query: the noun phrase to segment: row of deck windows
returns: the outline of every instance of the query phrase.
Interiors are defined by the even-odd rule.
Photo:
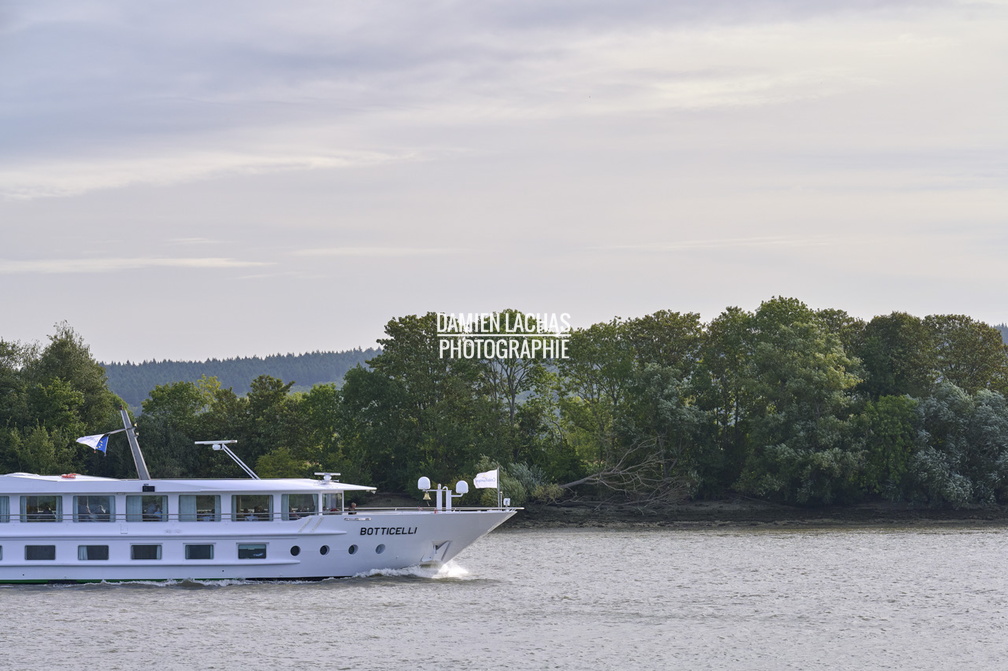
[[[162,546],[158,544],[135,544],[130,546],[130,559],[135,560],[160,560],[162,556]],[[56,559],[56,545],[25,545],[25,560],[34,561],[51,561]],[[98,561],[109,560],[109,545],[79,545],[77,559],[83,561]],[[212,560],[214,556],[214,544],[185,544],[185,560]],[[251,544],[238,544],[237,553],[239,559],[265,559],[267,546],[263,544],[253,543]],[[0,560],[3,560],[3,549],[0,545]]]
[[[221,495],[177,495],[178,510],[169,516],[169,497],[164,494],[125,495],[125,516],[116,514],[116,496],[106,495],[73,496],[72,518],[73,522],[107,522],[124,520],[128,522],[156,522],[176,518],[181,522],[204,521],[220,521],[222,517]],[[267,521],[275,519],[294,520],[318,513],[317,499],[314,494],[281,494],[282,513],[274,514],[273,496],[268,494],[232,494],[230,520],[235,521]],[[20,522],[58,522],[64,520],[63,497],[55,495],[20,495]],[[322,511],[342,511],[342,500],[339,494],[323,494]],[[0,496],[0,523],[10,522],[10,496]]]
[[[130,549],[130,560],[162,560],[162,544],[131,544]],[[24,545],[25,561],[56,561],[56,545]],[[79,545],[77,555],[78,561],[106,561],[110,559],[109,545]],[[267,559],[267,543],[238,543],[237,548],[237,557],[241,560]],[[184,544],[184,555],[186,560],[214,560],[214,544]],[[290,554],[296,558],[301,552],[300,546],[295,545],[290,548]],[[353,555],[359,550],[358,545],[352,544],[347,549],[348,554]],[[329,545],[323,545],[318,549],[321,555],[327,555],[330,550]],[[375,547],[375,553],[382,554],[386,548],[383,542]],[[0,561],[3,561],[3,546],[0,544]]]

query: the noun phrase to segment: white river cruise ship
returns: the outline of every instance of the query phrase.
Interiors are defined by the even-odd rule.
[[[207,441],[214,449],[224,451],[251,475],[248,479],[150,479],[132,426],[123,410],[124,423],[140,476],[136,481],[69,474],[50,476],[22,473],[0,475],[0,583],[153,580],[268,579],[317,579],[358,575],[373,571],[444,563],[515,514],[518,509],[507,506],[476,508],[452,507],[452,500],[469,489],[462,480],[454,492],[440,485],[432,489],[426,477],[417,484],[435,495],[432,507],[348,509],[344,496],[349,492],[373,492],[375,488],[339,482],[336,474],[320,473],[321,479],[260,479],[221,441]]]

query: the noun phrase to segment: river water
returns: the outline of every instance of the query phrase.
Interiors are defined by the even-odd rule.
[[[492,533],[440,571],[421,570],[311,583],[199,583],[0,587],[0,669],[311,669],[891,669],[1008,668],[1008,586],[1004,568],[1008,530],[985,528],[916,528],[904,529],[505,530]]]

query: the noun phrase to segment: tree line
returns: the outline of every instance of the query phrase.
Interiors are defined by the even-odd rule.
[[[295,389],[306,391],[316,384],[339,383],[348,370],[365,362],[379,353],[376,348],[357,349],[338,352],[315,352],[300,354],[283,354],[225,359],[210,359],[203,361],[146,361],[138,363],[101,363],[106,373],[109,387],[125,401],[130,408],[140,410],[143,401],[155,386],[181,381],[197,382],[203,376],[217,378],[223,386],[232,388],[240,395],[249,393],[251,380],[260,375],[268,375],[282,379],[296,380]]]
[[[237,438],[239,455],[265,476],[307,475],[318,470],[341,472],[346,480],[371,483],[383,490],[410,491],[420,474],[445,484],[500,465],[505,493],[515,502],[577,497],[649,504],[739,495],[799,505],[848,504],[879,499],[951,507],[1008,503],[1008,350],[998,329],[961,315],[914,316],[898,312],[864,321],[837,309],[813,310],[797,299],[777,297],[750,311],[730,307],[706,324],[697,314],[663,311],[633,319],[615,319],[571,332],[567,359],[484,360],[440,357],[436,314],[402,316],[388,322],[378,355],[345,373],[342,387],[327,383],[294,393],[291,382],[260,374],[243,395],[212,377],[156,385],[144,402],[138,425],[150,469],[159,477],[240,476],[234,467],[192,441],[211,438]],[[42,348],[1,343],[0,357],[0,458],[7,470],[72,471],[129,477],[132,470],[125,444],[104,459],[71,442],[78,435],[116,428],[115,395],[108,391],[103,372],[75,333],[64,327]],[[493,493],[473,491],[464,504]]]

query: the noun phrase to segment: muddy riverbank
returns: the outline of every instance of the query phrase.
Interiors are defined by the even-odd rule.
[[[1008,507],[988,507],[953,510],[938,509],[902,504],[875,503],[852,506],[833,506],[810,508],[789,506],[750,500],[728,500],[695,502],[657,507],[645,507],[622,504],[583,502],[544,505],[529,504],[506,524],[508,528],[619,527],[731,526],[845,526],[939,524],[944,525],[1008,525]]]

